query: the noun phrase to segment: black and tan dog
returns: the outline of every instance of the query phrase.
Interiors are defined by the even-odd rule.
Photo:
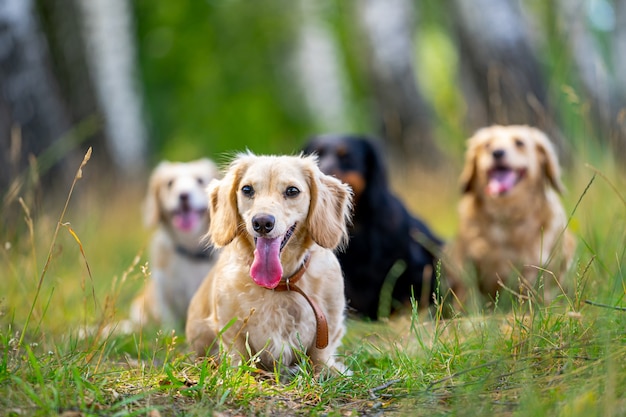
[[[345,290],[349,305],[361,315],[374,319],[387,315],[398,307],[407,304],[413,294],[421,307],[428,305],[433,299],[432,295],[435,290],[435,266],[441,242],[423,221],[411,215],[403,204],[391,191],[387,182],[387,173],[381,152],[371,139],[359,136],[339,135],[323,135],[312,138],[304,149],[305,153],[318,155],[320,168],[323,172],[334,176],[351,186],[354,194],[354,214],[347,250],[337,254],[345,275]]]

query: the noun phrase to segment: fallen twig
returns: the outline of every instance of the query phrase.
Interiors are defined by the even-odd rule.
[[[369,389],[370,397],[371,399],[375,399],[379,397],[375,394],[378,391],[385,389],[396,383],[401,382],[401,379],[395,379],[387,382],[377,387]]]
[[[626,307],[622,307],[614,306],[609,305],[595,302],[590,300],[584,300],[585,304],[591,305],[593,306],[611,309],[615,310],[622,311],[626,312]]]

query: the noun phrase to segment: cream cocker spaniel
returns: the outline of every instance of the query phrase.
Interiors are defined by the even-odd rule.
[[[208,199],[206,193],[206,188],[210,181],[218,177],[218,168],[209,158],[188,162],[175,162],[163,161],[152,172],[145,201],[144,214],[146,225],[150,227],[157,227],[151,241],[149,260],[151,275],[143,292],[133,301],[130,311],[130,321],[136,325],[144,325],[149,321],[174,328],[184,328],[189,302],[204,278],[217,259],[216,251],[211,247],[203,239],[209,224]]]
[[[333,250],[346,241],[351,199],[350,188],[338,180],[321,172],[314,157],[288,156],[258,156],[248,153],[239,155],[231,164],[222,180],[214,180],[209,187],[209,205],[211,217],[209,236],[212,243],[222,249],[218,262],[210,272],[191,302],[186,330],[187,341],[199,355],[217,355],[220,346],[228,352],[235,364],[255,356],[261,368],[290,373],[298,364],[298,352],[304,352],[310,359],[316,372],[328,368],[344,372],[345,368],[335,355],[344,333],[345,302],[342,272]]]

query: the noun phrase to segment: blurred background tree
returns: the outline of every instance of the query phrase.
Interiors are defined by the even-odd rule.
[[[566,156],[568,147],[584,151],[590,143],[612,148],[618,158],[626,156],[624,99],[626,95],[626,76],[622,70],[626,49],[626,7],[618,0],[562,0],[553,2],[509,0],[392,0],[311,1],[270,0],[252,3],[241,0],[172,1],[163,0],[0,0],[0,150],[0,184],[6,205],[18,186],[12,179],[29,167],[28,155],[47,155],[51,161],[45,169],[51,183],[89,144],[95,147],[94,157],[104,166],[117,167],[106,171],[107,177],[136,178],[159,159],[187,160],[207,155],[223,161],[223,154],[248,148],[259,153],[296,153],[308,136],[325,131],[361,132],[380,137],[394,166],[430,170],[449,167],[445,159],[462,154],[464,141],[477,127],[492,123],[530,123],[548,131]]]

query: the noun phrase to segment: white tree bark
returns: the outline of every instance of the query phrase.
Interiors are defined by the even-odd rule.
[[[300,83],[309,112],[315,121],[317,128],[320,132],[339,132],[348,130],[350,125],[346,99],[347,91],[346,75],[340,62],[336,44],[327,22],[323,19],[321,7],[324,7],[319,3],[308,0],[300,0],[300,6],[301,24],[300,35],[294,58],[294,69]]]
[[[580,79],[583,85],[585,96],[590,100],[590,113],[599,127],[599,140],[609,144],[614,150],[619,161],[626,155],[626,96],[626,78],[624,74],[624,55],[626,51],[626,34],[623,26],[626,21],[626,11],[622,1],[615,2],[617,8],[611,8],[610,3],[605,4],[615,20],[615,29],[611,38],[614,55],[613,69],[600,53],[599,44],[592,34],[588,25],[588,20],[590,11],[587,7],[589,2],[582,0],[560,0],[556,2],[558,13],[564,17],[564,38],[572,55]]]
[[[49,64],[49,52],[34,12],[33,0],[0,0],[0,196],[4,193],[11,177],[15,175],[25,167],[29,153],[38,156],[66,133],[69,128],[69,119],[65,109]],[[63,166],[56,161],[46,161],[54,164],[53,177],[62,172]],[[19,134],[11,134],[14,127],[18,128]],[[49,176],[50,172],[44,172]]]
[[[586,1],[582,0],[560,0],[556,3],[560,14],[563,16],[563,21],[568,23],[562,28],[566,31],[564,35],[578,71],[578,75],[583,84],[587,94],[595,103],[602,119],[608,120],[611,110],[611,82],[606,64],[599,53],[599,49],[587,26]]]
[[[142,94],[136,74],[136,54],[132,14],[129,0],[78,0],[84,22],[83,31],[87,47],[87,57],[98,99],[104,115],[105,129],[111,155],[118,168],[128,175],[134,175],[144,170],[146,162],[147,137],[142,108]]]
[[[538,62],[535,56],[528,25],[524,18],[519,2],[515,0],[474,0],[470,1],[454,0],[454,7],[456,24],[465,80],[475,84],[478,92],[483,98],[486,120],[479,121],[479,125],[495,123],[528,123],[541,126],[541,120],[545,112],[547,94]],[[534,102],[538,103],[536,107],[532,107]],[[473,101],[470,106],[478,104]]]
[[[557,112],[549,101],[547,83],[537,56],[536,37],[532,32],[531,23],[524,11],[522,1],[518,0],[454,0],[452,4],[461,60],[460,78],[466,95],[468,110],[468,130],[474,130],[485,125],[496,124],[527,124],[535,126],[547,132],[556,145],[565,164],[569,159],[568,147],[559,128]]]
[[[622,1],[617,1],[615,4],[615,21],[613,41],[613,70],[618,88],[619,94],[622,98],[626,96],[626,12],[626,2]]]
[[[435,168],[442,159],[442,155],[434,140],[431,127],[431,111],[419,89],[414,68],[414,47],[415,19],[416,11],[411,0],[360,0],[355,3],[357,19],[361,27],[369,55],[369,74],[373,87],[373,94],[377,107],[376,112],[380,122],[382,135],[386,142],[391,158],[401,166],[416,163],[427,168]]]

